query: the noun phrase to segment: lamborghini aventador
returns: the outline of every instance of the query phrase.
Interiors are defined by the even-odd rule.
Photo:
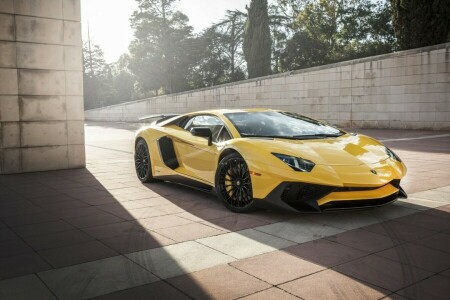
[[[349,133],[332,125],[295,113],[265,109],[225,109],[196,112],[180,115],[155,115],[142,118],[156,120],[151,125],[138,130],[135,141],[135,168],[139,180],[146,183],[162,180],[179,183],[215,193],[227,208],[235,212],[248,212],[259,206],[275,205],[302,212],[320,212],[326,210],[367,207],[384,205],[406,195],[399,182],[406,175],[406,167],[399,157],[385,145],[365,135]]]

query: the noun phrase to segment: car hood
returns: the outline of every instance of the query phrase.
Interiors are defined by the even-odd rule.
[[[353,166],[365,164],[373,164],[387,159],[388,156],[383,145],[377,141],[369,137],[362,135],[356,135],[346,134],[340,137],[320,139],[304,140],[274,139],[246,139],[257,149],[262,149],[271,153],[277,153],[299,157],[313,161],[317,165],[340,166]]]

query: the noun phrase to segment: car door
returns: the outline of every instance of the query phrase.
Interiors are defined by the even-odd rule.
[[[219,135],[223,137],[223,134],[220,133],[221,130],[226,130],[225,125],[218,117],[211,115],[198,115],[191,118],[186,124],[183,132],[178,135],[178,138],[174,139],[174,144],[179,156],[180,163],[188,175],[198,178],[213,185],[214,185],[214,180],[217,160],[219,155],[218,144]],[[195,127],[205,127],[210,128],[213,134],[212,138],[214,142],[210,145],[208,145],[208,138],[193,136],[190,132],[190,130]]]

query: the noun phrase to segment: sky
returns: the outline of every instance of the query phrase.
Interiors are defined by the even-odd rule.
[[[135,0],[81,0],[82,29],[83,37],[83,41],[88,41],[88,26],[92,43],[100,46],[104,52],[107,63],[115,62],[119,58],[121,54],[128,52],[128,46],[133,37],[133,31],[130,26],[129,18],[137,7]],[[211,24],[220,20],[224,17],[226,10],[244,10],[246,5],[250,3],[250,0],[179,0],[177,3],[178,9],[187,15],[190,20],[190,25],[194,27],[195,32],[200,32]]]

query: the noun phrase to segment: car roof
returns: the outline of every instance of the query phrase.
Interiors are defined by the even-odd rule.
[[[279,111],[277,110],[270,109],[264,108],[247,108],[243,109],[218,109],[206,110],[194,112],[192,112],[185,115],[207,114],[209,114],[222,115],[228,113],[247,112],[256,112],[275,111]]]

